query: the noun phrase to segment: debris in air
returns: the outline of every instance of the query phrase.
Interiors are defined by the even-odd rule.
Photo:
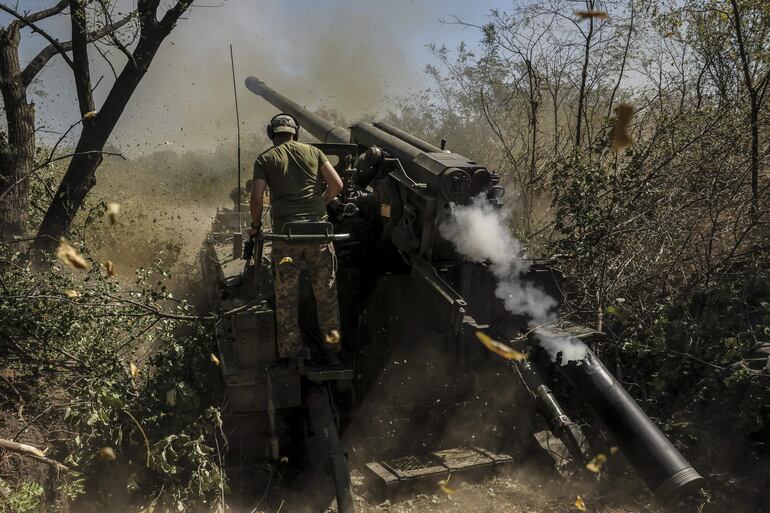
[[[340,344],[341,336],[338,330],[331,330],[325,334],[324,339],[326,344],[333,345]]]
[[[69,267],[82,270],[88,270],[90,266],[76,248],[70,245],[63,237],[55,252],[56,258]]]
[[[596,19],[605,20],[609,19],[609,15],[606,11],[596,10],[575,10],[574,15],[581,21],[592,18]]]
[[[496,341],[481,331],[476,331],[476,336],[489,350],[502,357],[508,360],[519,361],[526,359],[526,355],[500,342]]]
[[[589,462],[585,466],[588,470],[594,473],[600,473],[602,469],[603,464],[607,461],[606,455],[599,453]]]
[[[446,478],[448,479],[438,481],[439,486],[442,491],[448,495],[453,495],[456,491],[456,489],[450,488],[448,485],[451,478],[451,474]]]
[[[628,104],[621,104],[615,109],[616,115],[616,119],[612,135],[612,149],[617,151],[617,150],[633,145],[633,140],[628,133],[629,126],[634,113],[634,110],[632,106]]]
[[[137,378],[139,374],[139,369],[137,365],[132,362],[130,364],[130,374],[132,378]]]
[[[221,365],[220,364],[220,361],[216,355],[212,353],[211,354],[210,359],[212,363],[213,363],[217,366]]]
[[[108,219],[110,225],[115,225],[117,221],[120,210],[120,204],[115,202],[109,202],[106,206],[105,213]]]
[[[98,456],[101,460],[110,461],[116,460],[116,456],[113,448],[109,447],[103,447],[99,449]]]

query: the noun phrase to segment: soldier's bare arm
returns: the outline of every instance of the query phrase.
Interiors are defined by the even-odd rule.
[[[330,203],[342,189],[343,183],[340,177],[330,162],[326,161],[320,168],[319,171],[323,179],[327,185],[327,188],[324,192],[323,199],[326,204]]]
[[[250,209],[253,227],[261,225],[263,205],[263,196],[266,185],[266,181],[261,179],[253,179],[252,188],[250,198]],[[254,235],[251,232],[250,230],[250,235]]]

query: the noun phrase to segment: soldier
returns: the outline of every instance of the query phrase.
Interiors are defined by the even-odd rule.
[[[254,164],[254,174],[250,200],[252,227],[250,236],[260,231],[265,185],[270,187],[272,228],[274,233],[282,233],[286,222],[318,222],[327,220],[326,205],[333,201],[343,186],[341,178],[322,151],[313,146],[298,142],[299,125],[293,117],[287,114],[279,114],[271,119],[267,127],[268,135],[274,146],[258,156]],[[280,358],[289,358],[297,355],[303,345],[298,322],[298,279],[301,268],[306,268],[310,275],[325,349],[331,354],[338,352],[340,340],[338,303],[334,272],[336,263],[333,245],[329,243],[304,243],[273,241],[272,246],[272,257],[275,280],[278,353]]]

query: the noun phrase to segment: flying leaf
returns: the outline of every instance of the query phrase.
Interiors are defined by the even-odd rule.
[[[628,133],[628,129],[634,113],[634,110],[632,106],[627,104],[621,104],[615,109],[616,115],[616,119],[612,135],[612,149],[616,151],[623,148],[633,145],[633,140]]]
[[[109,260],[104,264],[107,275],[108,278],[114,276],[115,274],[115,270],[114,263],[110,260]]]
[[[453,495],[456,491],[457,490],[452,488],[448,487],[451,476],[452,475],[448,476],[446,480],[442,480],[438,481],[438,484],[441,490],[448,495]]]
[[[211,354],[210,359],[212,363],[213,363],[218,366],[220,365],[220,361],[216,355],[212,353]]]
[[[292,258],[287,256],[287,257],[282,258],[279,262],[279,265],[289,264],[293,264],[294,262]]]
[[[579,511],[586,512],[587,510],[586,506],[582,498],[578,495],[576,498],[574,505]]]
[[[120,210],[120,204],[116,202],[109,202],[106,206],[105,213],[109,221],[110,225],[115,225],[117,221]]]
[[[607,460],[606,455],[599,453],[589,462],[584,466],[590,471],[596,473],[600,473],[603,465]]]
[[[88,270],[90,266],[78,251],[77,249],[72,246],[63,238],[56,250],[55,255],[61,262],[70,267],[82,270]]]
[[[176,389],[171,389],[167,391],[166,396],[166,401],[168,405],[172,407],[176,405],[177,401],[176,396]]]
[[[65,290],[64,293],[67,297],[73,299],[81,296],[82,295],[80,291],[74,290]]]
[[[609,15],[606,11],[596,10],[575,10],[574,15],[581,21],[592,18],[596,19],[605,20],[609,19]]]
[[[502,357],[508,360],[519,361],[526,359],[526,355],[513,349],[506,345],[493,339],[481,331],[476,331],[476,336],[489,350]]]
[[[139,368],[132,361],[130,364],[130,374],[132,378],[134,378],[138,377],[139,373]]]
[[[101,459],[107,461],[112,461],[116,459],[115,451],[110,447],[103,447],[99,449],[98,456]]]
[[[324,335],[324,340],[326,344],[333,345],[339,344],[341,339],[340,331],[336,330],[331,330]]]

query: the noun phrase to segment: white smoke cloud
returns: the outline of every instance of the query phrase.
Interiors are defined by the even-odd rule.
[[[523,277],[529,267],[523,245],[513,237],[507,223],[510,214],[494,207],[480,194],[468,205],[452,205],[451,216],[439,225],[439,231],[444,238],[452,242],[458,252],[467,260],[473,262],[488,262],[491,270],[497,281],[495,296],[502,300],[507,311],[528,317],[531,328],[558,321],[557,301],[532,283],[524,281]],[[561,365],[565,365],[570,361],[582,361],[586,355],[587,348],[583,342],[575,338],[563,337],[538,337],[539,345],[547,351],[552,361],[556,362],[561,354]]]

